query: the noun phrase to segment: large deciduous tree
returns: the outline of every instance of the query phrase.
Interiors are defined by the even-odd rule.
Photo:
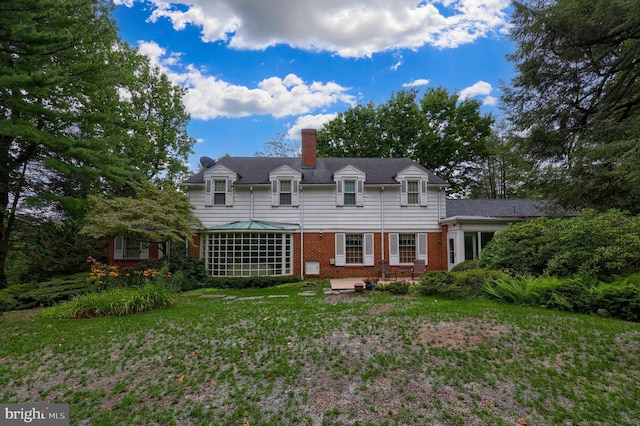
[[[86,196],[91,193],[106,193],[120,190],[124,182],[158,177],[169,178],[180,173],[193,142],[186,134],[185,128],[188,118],[180,101],[182,92],[149,64],[148,60],[118,39],[116,28],[110,16],[113,6],[108,0],[17,0],[3,3],[0,9],[0,287],[4,282],[4,271],[17,211],[24,203],[59,213],[65,217],[82,218],[87,209]]]
[[[135,195],[130,197],[109,197],[89,195],[90,210],[81,233],[92,238],[97,238],[123,236],[139,240],[162,245],[168,241],[179,242],[191,242],[193,228],[199,226],[199,221],[190,214],[193,208],[189,202],[186,195],[167,182],[163,188],[147,182],[137,183],[133,182],[131,186]]]
[[[491,134],[492,116],[480,114],[480,103],[472,99],[459,99],[458,95],[449,93],[443,88],[433,88],[426,91],[422,98],[418,100],[418,91],[414,89],[398,91],[387,103],[377,106],[372,103],[356,106],[340,114],[321,129],[318,134],[318,151],[320,155],[330,157],[404,157],[411,158],[449,182],[453,193],[465,193],[471,182],[476,163],[486,155],[486,139]]]
[[[536,184],[566,208],[590,207],[602,210],[614,207],[640,212],[640,2],[624,0],[531,0],[514,2],[512,38],[518,47],[509,59],[515,63],[518,72],[503,96],[505,108],[516,129],[522,136],[520,140],[521,152],[526,152],[535,165],[530,181]]]

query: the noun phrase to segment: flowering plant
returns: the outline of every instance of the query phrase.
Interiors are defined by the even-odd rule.
[[[366,284],[377,284],[378,282],[378,278],[376,277],[367,277],[363,279],[363,282]]]

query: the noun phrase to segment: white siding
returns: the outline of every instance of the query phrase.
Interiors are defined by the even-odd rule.
[[[375,232],[381,230],[381,196],[379,187],[369,187],[365,185],[363,197],[363,206],[336,206],[336,185],[302,186],[300,206],[272,206],[271,185],[253,187],[253,220],[295,224],[300,223],[300,209],[302,209],[305,232],[358,232]],[[384,188],[384,231],[401,233],[410,232],[440,232],[438,212],[438,197],[440,197],[440,212],[444,213],[445,203],[444,192],[430,187],[428,196],[429,202],[426,207],[414,206],[400,206],[400,194],[399,185]],[[194,213],[202,222],[205,227],[209,227],[237,221],[251,220],[251,192],[249,188],[235,186],[234,191],[234,207],[222,206],[204,206],[204,187],[190,187],[189,198],[195,208]]]

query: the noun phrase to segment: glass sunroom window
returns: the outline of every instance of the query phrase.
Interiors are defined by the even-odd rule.
[[[292,234],[278,233],[218,233],[206,235],[205,253],[206,265],[211,275],[216,276],[279,276],[292,274]]]

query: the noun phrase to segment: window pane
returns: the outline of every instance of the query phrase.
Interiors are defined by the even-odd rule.
[[[140,259],[140,254],[141,246],[140,241],[133,239],[125,239],[124,256],[125,259]]]
[[[415,234],[399,234],[399,259],[400,263],[412,263],[416,259],[415,244]]]
[[[346,264],[363,264],[363,236],[360,234],[348,234],[345,236],[346,256]]]
[[[225,192],[226,190],[226,181],[224,180],[215,180],[214,187],[214,191],[217,192]]]
[[[281,181],[280,184],[280,191],[283,192],[291,192],[291,181],[289,180],[285,181]]]
[[[347,193],[355,193],[355,181],[345,181],[344,184],[344,192]]]
[[[291,193],[280,193],[280,205],[291,205]]]
[[[413,205],[415,205],[419,203],[418,183],[418,181],[408,181],[407,184],[407,203]]]
[[[224,205],[226,202],[226,194],[224,193],[215,193],[214,196],[214,204],[217,205]]]

